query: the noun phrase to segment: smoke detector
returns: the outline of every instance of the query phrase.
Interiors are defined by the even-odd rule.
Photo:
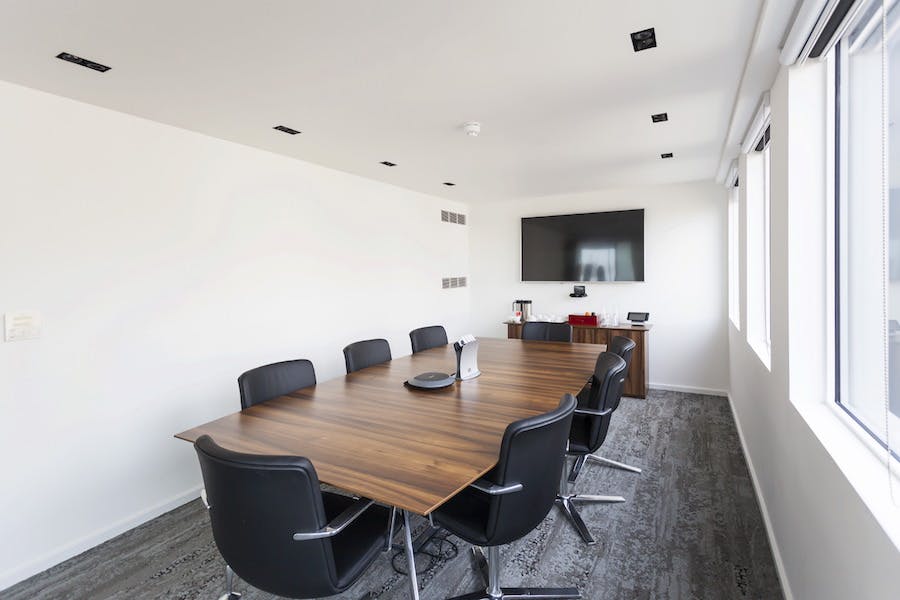
[[[463,124],[462,129],[468,136],[477,137],[481,130],[481,126],[479,122],[471,121]]]

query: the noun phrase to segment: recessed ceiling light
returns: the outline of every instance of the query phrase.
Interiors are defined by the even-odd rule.
[[[655,123],[663,122],[668,121],[668,116],[666,112],[662,112],[664,113],[660,113],[651,115],[652,122]]]
[[[663,153],[660,155],[662,159],[674,158],[673,157],[673,153],[669,152],[667,153]]]
[[[654,28],[651,28],[635,32],[630,34],[634,50],[636,52],[656,47],[657,45]]]
[[[380,165],[381,164],[389,167],[393,167],[396,166],[396,163],[395,163],[388,161],[381,161]]]
[[[109,71],[111,67],[65,52],[61,52],[56,58],[91,69],[96,71],[103,72]]]
[[[446,186],[451,187],[456,185],[455,183],[451,182],[443,182],[443,185]]]
[[[283,125],[279,125],[272,128],[274,129],[291,135],[296,135],[302,132]]]

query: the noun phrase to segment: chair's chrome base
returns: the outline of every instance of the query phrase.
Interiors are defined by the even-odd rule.
[[[588,460],[597,462],[611,467],[636,473],[641,474],[643,469],[628,464],[616,461],[600,456],[590,454],[586,456]]]
[[[499,546],[488,547],[488,557],[485,557],[483,549],[479,547],[473,547],[473,559],[487,586],[485,590],[454,597],[448,600],[513,600],[517,599],[528,600],[542,599],[547,600],[577,600],[583,598],[576,588],[501,588],[499,584],[500,573],[499,560]]]
[[[571,522],[585,543],[591,545],[596,542],[586,526],[575,505],[576,502],[613,503],[625,502],[625,498],[618,496],[584,495],[577,494],[557,495],[556,503]]]
[[[642,471],[640,468],[592,454],[578,456],[575,461],[569,474],[568,479],[568,483],[574,483],[587,461],[593,461],[607,466],[640,474]]]
[[[576,507],[575,503],[580,502],[607,503],[616,503],[625,502],[625,498],[618,496],[590,495],[582,494],[570,494],[568,482],[572,480],[566,476],[566,469],[564,468],[561,475],[559,492],[556,499],[556,503],[567,516],[586,544],[591,545],[596,542],[587,528]],[[578,456],[572,469],[577,475],[576,467],[580,471],[579,462],[583,463],[583,456]]]
[[[233,590],[234,577],[234,573],[230,566],[226,565],[226,593],[221,596],[218,600],[237,600],[241,598],[241,594]]]

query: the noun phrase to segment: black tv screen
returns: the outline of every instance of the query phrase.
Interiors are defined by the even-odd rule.
[[[600,282],[605,281],[644,281],[644,209],[633,210],[522,218],[522,281]]]

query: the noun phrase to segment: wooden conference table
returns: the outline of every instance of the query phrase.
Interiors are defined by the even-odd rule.
[[[321,482],[405,511],[407,547],[411,547],[407,513],[427,515],[496,465],[503,433],[509,423],[554,409],[565,392],[576,394],[591,375],[601,347],[597,345],[479,338],[479,377],[440,390],[424,391],[405,387],[404,381],[426,371],[454,372],[455,356],[452,344],[400,358],[300,390],[179,433],[175,437],[192,442],[206,433],[222,446],[237,452],[305,456],[314,464]],[[419,597],[413,568],[413,598]]]

